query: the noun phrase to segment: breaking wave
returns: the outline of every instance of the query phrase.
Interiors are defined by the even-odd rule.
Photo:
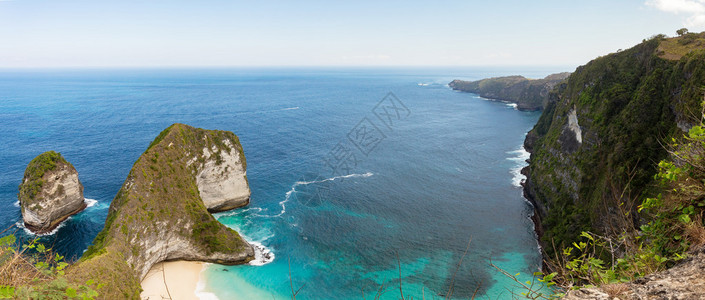
[[[286,213],[286,204],[290,199],[292,194],[296,192],[296,187],[302,185],[306,185],[325,182],[330,181],[341,179],[359,177],[369,177],[374,175],[371,171],[363,174],[353,174],[338,176],[333,177],[320,180],[306,181],[298,181],[294,183],[289,191],[285,195],[284,200],[280,201],[279,204],[281,206],[281,210],[279,214],[271,216],[269,217],[280,217]]]
[[[512,184],[516,187],[521,187],[521,184],[526,180],[526,176],[521,174],[521,170],[527,165],[526,160],[530,158],[530,152],[526,151],[523,145],[518,149],[507,153],[510,154],[515,155],[506,159],[516,162],[516,165],[510,169],[510,173],[513,175],[512,180]]]

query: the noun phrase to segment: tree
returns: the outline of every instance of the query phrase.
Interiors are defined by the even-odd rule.
[[[688,29],[686,28],[682,28],[676,31],[676,32],[678,36],[682,36],[688,33]]]

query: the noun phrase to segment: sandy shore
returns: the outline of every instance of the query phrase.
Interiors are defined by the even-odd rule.
[[[141,294],[141,299],[157,300],[168,299],[171,294],[171,299],[176,300],[184,299],[191,300],[199,300],[195,293],[201,272],[205,264],[201,262],[177,261],[172,262],[165,262],[154,265],[141,283],[143,291]]]

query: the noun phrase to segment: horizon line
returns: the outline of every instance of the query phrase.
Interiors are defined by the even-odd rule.
[[[197,69],[290,69],[304,68],[315,69],[331,69],[340,68],[355,69],[378,68],[386,68],[390,69],[399,68],[515,68],[519,67],[526,68],[534,67],[547,68],[575,68],[580,65],[566,64],[518,64],[514,65],[508,64],[477,64],[473,65],[228,65],[224,66],[202,65],[186,65],[182,66],[176,65],[152,66],[119,66],[115,65],[97,66],[20,66],[6,67],[0,66],[0,71],[19,70],[90,70],[113,69],[141,69],[145,70],[166,69],[178,70]]]

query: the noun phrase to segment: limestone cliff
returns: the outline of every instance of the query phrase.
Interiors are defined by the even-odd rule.
[[[526,110],[530,111],[542,109],[546,105],[549,92],[553,89],[553,87],[568,77],[571,73],[565,72],[550,75],[542,79],[528,79],[522,76],[512,76],[489,78],[476,81],[470,81],[454,80],[448,84],[452,89],[465,92],[475,93],[485,98],[516,103],[519,110]]]
[[[139,298],[141,280],[155,263],[167,260],[191,260],[227,264],[245,263],[254,258],[253,248],[234,231],[216,220],[207,210],[220,210],[247,204],[249,193],[245,172],[246,167],[244,155],[238,139],[232,132],[200,129],[181,124],[174,124],[161,132],[135,163],[122,187],[111,204],[105,226],[77,264],[69,270],[68,275],[73,281],[82,282],[90,279],[107,284],[98,292],[106,299]]]
[[[86,207],[83,195],[83,187],[79,179],[76,169],[58,153],[53,151],[49,151],[39,155],[30,162],[26,168],[22,182],[19,187],[18,197],[20,202],[24,224],[27,229],[39,234],[49,232],[55,228],[68,217],[81,211]]]
[[[223,142],[225,150],[219,149],[214,145],[209,149],[204,147],[202,155],[206,159],[204,163],[198,165],[196,180],[201,197],[209,212],[215,212],[225,211],[244,206],[249,203],[250,190],[246,176],[246,162],[241,147],[237,145],[233,145],[230,139],[225,139]]]
[[[662,142],[682,135],[682,131],[698,121],[705,75],[705,45],[679,42],[679,38],[668,39],[658,36],[626,50],[600,57],[577,69],[566,81],[558,85],[549,95],[547,104],[538,122],[526,138],[525,146],[531,153],[529,167],[524,171],[528,178],[525,184],[525,195],[535,205],[537,218],[537,231],[544,233],[542,239],[545,250],[552,253],[554,243],[559,250],[577,239],[582,230],[606,234],[619,233],[625,225],[622,216],[630,212],[632,226],[639,226],[638,214],[634,211],[653,181],[657,163],[667,155]],[[674,59],[663,51],[677,51],[682,54]],[[671,48],[674,44],[682,47]]]

